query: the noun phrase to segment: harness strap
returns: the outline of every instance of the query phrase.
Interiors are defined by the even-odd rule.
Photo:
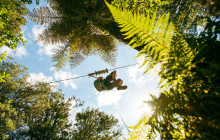
[[[101,82],[97,87],[96,89],[99,91],[105,91],[98,88],[102,87],[101,86]]]

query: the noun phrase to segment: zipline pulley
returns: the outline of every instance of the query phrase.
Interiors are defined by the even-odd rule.
[[[104,70],[96,71],[93,73],[88,74],[88,76],[91,76],[96,75],[96,76],[101,74],[108,73],[108,69],[107,68]]]

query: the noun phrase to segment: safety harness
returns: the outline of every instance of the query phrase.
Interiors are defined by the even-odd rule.
[[[95,80],[94,83],[94,85],[98,92],[99,91],[105,91],[109,89],[104,85],[104,80],[98,81],[100,80]]]
[[[105,91],[98,88],[102,87],[101,86],[101,82],[97,87],[96,89],[99,91]]]

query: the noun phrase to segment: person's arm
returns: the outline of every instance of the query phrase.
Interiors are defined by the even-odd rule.
[[[97,80],[99,81],[103,80],[103,77],[98,77]]]

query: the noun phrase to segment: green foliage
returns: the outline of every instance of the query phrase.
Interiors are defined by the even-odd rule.
[[[108,6],[112,14],[124,34],[128,38],[132,38],[130,42],[133,48],[136,47],[141,46],[138,56],[145,56],[145,61],[142,66],[147,66],[146,72],[149,70],[159,66],[158,73],[161,79],[160,83],[161,93],[159,98],[152,95],[152,100],[145,102],[152,106],[154,113],[150,116],[144,115],[136,126],[131,127],[129,128],[134,130],[130,133],[131,137],[130,139],[154,139],[159,133],[162,139],[218,139],[218,132],[220,128],[220,124],[219,119],[220,115],[218,110],[220,106],[219,101],[220,96],[219,95],[220,88],[218,84],[220,80],[219,69],[220,71],[219,58],[219,42],[217,38],[219,34],[219,22],[217,18],[202,17],[201,21],[207,21],[207,24],[203,25],[204,29],[199,36],[192,30],[187,29],[187,26],[196,27],[198,22],[195,19],[196,25],[191,26],[189,22],[182,24],[175,23],[175,32],[172,22],[167,22],[168,20],[169,14],[161,14],[155,11],[144,13],[137,12],[133,13],[125,10],[121,11],[107,3]],[[199,11],[195,11],[195,13],[190,13],[191,8],[189,11],[189,15],[195,15],[199,13]],[[184,17],[176,16],[176,17],[183,21],[187,20]],[[207,16],[205,14],[201,16]],[[161,38],[157,37],[161,35]]]
[[[146,136],[150,134],[150,128],[152,128],[148,125],[146,125],[149,120],[150,116],[151,115],[145,114],[143,114],[141,119],[140,120],[137,125],[129,127],[129,129],[130,129],[133,131],[128,134],[132,137],[128,138],[128,140],[141,139],[146,139],[146,140],[150,138],[148,136]],[[156,135],[155,135],[151,133],[150,137],[151,138],[154,139],[156,138]]]
[[[65,101],[64,96],[59,93],[52,93],[50,97],[47,100],[49,106],[43,111],[38,112],[37,114],[29,113],[26,115],[27,119],[26,126],[29,128],[24,130],[23,126],[16,130],[16,133],[10,135],[10,139],[18,138],[22,139],[26,138],[35,139],[67,139],[71,136],[70,131],[72,130],[71,126],[72,126],[71,122],[68,117],[70,117],[69,113],[70,109],[73,109],[72,104],[73,98],[71,98]],[[40,103],[40,100],[36,101]]]
[[[22,1],[16,0],[3,0],[1,1],[0,2],[0,48],[4,46],[14,49],[16,48],[18,43],[22,43],[24,45],[25,41],[26,42],[23,38],[23,36],[21,28],[22,25],[25,25],[26,21],[24,17],[23,17],[27,11],[27,9],[25,6],[25,4],[31,4],[32,2],[32,0],[20,0]],[[4,75],[0,75],[0,83],[3,82],[5,82],[4,78],[8,78],[9,75],[5,75],[5,73],[2,74]],[[6,53],[2,53],[4,54],[0,54],[0,65],[2,61],[2,58],[5,62],[6,60]],[[39,3],[39,0],[36,0],[36,3]]]
[[[2,82],[6,82],[5,78],[6,79],[10,79],[9,78],[10,75],[5,73],[4,71],[2,75],[0,75],[0,84]]]
[[[27,4],[32,4],[34,2],[31,0],[21,0],[19,1]],[[35,0],[37,6],[40,2],[40,0]]]
[[[2,53],[0,55],[0,62],[1,64],[2,60],[6,61],[6,52]]]
[[[135,12],[139,11],[140,13],[149,12],[153,12],[157,11],[156,9],[161,7],[161,6],[169,3],[169,1],[152,0],[113,0],[111,4],[115,7],[116,7],[122,10],[123,9],[129,10],[129,11],[134,13]]]
[[[51,45],[61,44],[57,50],[55,50],[56,54],[53,56],[53,60],[58,64],[54,64],[58,69],[63,67],[66,63],[66,61],[69,61],[72,68],[76,67],[84,61],[88,56],[93,55],[97,55],[106,62],[114,66],[116,59],[116,43],[113,36],[109,35],[105,28],[108,28],[112,26],[107,25],[112,19],[107,16],[110,15],[103,0],[97,0],[91,1],[85,0],[81,1],[75,0],[63,0],[65,1],[58,0],[53,1],[49,1],[51,8],[46,7],[42,7],[38,9],[34,9],[32,13],[29,12],[27,15],[30,19],[39,24],[45,24],[49,25],[47,29],[38,37],[37,41],[44,45],[53,44]]]
[[[124,39],[120,32],[120,29],[114,21],[111,14],[107,8],[103,0],[80,0],[82,1],[74,0],[65,0],[63,1],[59,0],[51,1],[53,0],[48,0],[52,8],[44,7],[36,10],[32,15],[33,20],[40,23],[46,23],[50,25],[38,39],[39,42],[43,42],[44,45],[49,44],[55,44],[59,43],[66,44],[55,51],[59,53],[53,57],[53,61],[57,62],[56,66],[61,69],[68,60],[72,67],[76,67],[84,61],[84,59],[91,55],[95,54],[101,57],[108,63],[114,66],[116,54],[116,50],[114,41],[111,41],[115,38],[127,44],[132,40],[130,39]],[[201,16],[210,16],[212,9],[206,8],[207,6],[201,6],[202,1],[192,0],[185,1],[181,0],[163,1],[157,0],[122,0],[111,1],[113,5],[121,9],[125,9],[129,10],[133,13],[137,12],[142,13],[148,12],[151,14],[157,11],[160,15],[164,13],[170,13],[170,19],[175,26],[177,26],[182,38],[187,38],[191,36],[197,36],[197,26],[205,27],[207,21]],[[60,50],[64,48],[69,48],[65,50],[66,57],[61,57],[60,61],[58,56],[64,52]],[[139,47],[133,48],[139,51],[144,47],[140,45]],[[104,45],[99,43],[104,37]],[[102,34],[101,38],[95,35],[98,34]],[[209,7],[212,3],[206,4]],[[103,50],[100,52],[96,50]]]
[[[134,48],[139,46],[143,46],[139,53],[138,53],[137,57],[143,56],[145,57],[144,62],[142,66],[147,66],[145,73],[152,69],[160,64],[161,69],[159,73],[161,80],[161,84],[165,79],[171,85],[175,85],[182,80],[178,78],[179,72],[178,72],[180,68],[175,65],[186,65],[186,66],[190,65],[190,60],[192,60],[192,50],[188,47],[186,42],[175,29],[173,24],[169,20],[169,13],[158,16],[156,10],[153,14],[145,13],[147,14],[134,13],[134,14],[126,10],[122,11],[108,4],[107,4],[114,18],[118,22],[122,32],[126,32],[123,35],[127,38],[132,38],[129,44]],[[175,70],[175,74],[173,71],[169,71],[166,67],[173,67]],[[181,51],[177,54],[175,50],[179,50]],[[181,57],[181,55],[187,55],[187,57]],[[171,42],[174,37],[176,41]]]
[[[214,4],[217,8],[218,3],[211,0],[212,2],[209,1],[209,2],[201,0],[186,0],[188,1],[180,0],[173,0],[168,3],[169,4],[164,5],[161,7],[161,11],[165,12],[169,12],[171,13],[171,17],[170,18],[176,27],[177,27],[184,37],[185,38],[189,38],[194,36],[198,36],[198,31],[197,27],[199,26],[203,28],[205,28],[205,27],[207,23],[207,19],[203,17],[209,17],[218,18],[217,13],[218,12],[213,13],[214,9],[210,9],[212,8]],[[200,4],[205,2],[207,2],[205,6],[205,3],[204,5]]]
[[[5,0],[0,2],[0,47],[4,46],[3,45],[8,47],[14,49],[16,48],[18,43],[23,43],[25,42],[22,37],[21,28],[20,26],[25,25],[26,21],[23,17],[27,11],[27,10],[25,7],[23,2],[19,2],[16,0],[9,0],[5,1]]]
[[[55,66],[57,69],[61,69],[64,65],[65,66],[66,63],[68,59],[69,54],[67,53],[66,49],[68,49],[68,47],[66,46],[61,46],[59,47],[61,48],[54,51],[55,55],[54,53],[52,60],[58,63],[55,64]],[[76,61],[79,62],[79,60]]]
[[[45,139],[43,138],[51,139],[49,138],[56,139],[60,138],[67,139],[68,135],[67,135],[70,130],[71,123],[68,118],[69,116],[69,110],[73,108],[71,102],[76,98],[71,98],[67,100],[64,99],[64,95],[59,91],[52,91],[52,87],[48,84],[44,83],[41,83],[34,85],[27,82],[28,75],[26,72],[27,68],[12,62],[2,62],[0,66],[0,74],[6,73],[10,75],[10,77],[4,80],[6,81],[0,83],[0,123],[1,121],[0,130],[0,138],[5,140],[8,136],[11,139]]]
[[[4,82],[6,81],[4,80],[9,78],[9,74],[6,74],[5,72],[2,74],[0,74],[0,83],[3,82]],[[0,55],[0,65],[2,62],[2,58],[5,62],[6,60],[6,52],[5,52],[1,54]]]
[[[1,76],[3,73],[10,74],[9,78],[5,79],[5,82],[0,82],[0,123],[1,121],[0,130],[0,139],[17,139],[21,140],[26,139],[94,139],[113,139],[117,138],[122,135],[118,124],[118,120],[111,115],[108,115],[103,112],[101,112],[97,109],[90,109],[88,108],[76,114],[76,122],[73,126],[70,115],[70,111],[76,107],[82,106],[82,102],[74,97],[65,100],[63,93],[62,95],[61,90],[54,91],[52,86],[47,83],[42,83],[32,84],[27,82],[28,77],[27,68],[14,62],[2,62],[0,66],[0,72]],[[72,106],[73,102],[75,102],[75,106]]]
[[[156,0],[140,0],[136,1],[132,0],[113,0],[112,5],[120,9],[124,9],[128,10],[133,13],[138,12],[142,13],[147,12],[153,13],[157,10],[158,14],[166,13],[170,13],[170,19],[177,28],[178,26],[179,32],[183,33],[187,33],[188,34],[183,34],[181,35],[187,38],[193,36],[197,36],[198,34],[197,26],[204,27],[206,26],[207,22],[207,21],[204,17],[208,17],[212,16],[214,18],[218,18],[219,8],[218,2],[215,0],[211,0],[212,2],[208,1],[188,0],[187,1],[181,0],[162,0],[164,1]]]
[[[121,131],[118,124],[118,120],[111,115],[108,115],[103,112],[101,112],[97,109],[92,109],[86,108],[88,109],[84,110],[83,111],[76,114],[76,123],[73,125],[77,128],[73,131],[73,139],[115,139],[121,136]]]
[[[46,7],[40,7],[40,9],[33,9],[33,13],[29,11],[30,12],[26,13],[26,16],[31,20],[34,22],[36,22],[38,24],[49,24],[53,22],[55,22],[63,18],[62,17],[61,15],[57,15],[59,14],[54,10],[50,9],[52,8]]]

